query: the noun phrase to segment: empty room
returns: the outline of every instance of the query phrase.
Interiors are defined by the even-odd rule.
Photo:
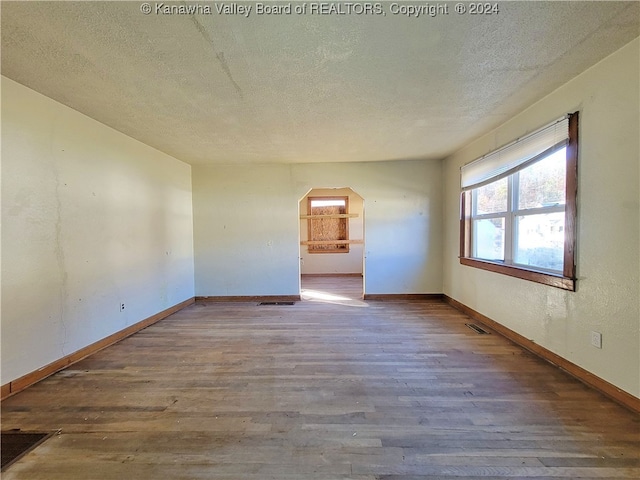
[[[381,480],[535,478],[640,479],[640,3],[636,1],[468,2],[289,2],[1,1],[1,394],[2,477],[8,480],[202,479]]]

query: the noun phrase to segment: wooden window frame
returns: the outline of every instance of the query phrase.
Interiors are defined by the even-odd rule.
[[[308,254],[324,254],[349,253],[350,249],[349,232],[349,196],[315,196],[313,197],[308,197],[307,204],[307,211],[308,219],[307,223],[308,235],[308,240],[311,242],[317,241],[313,239],[313,223],[312,202],[316,200],[343,200],[345,203],[345,211],[342,218],[344,220],[345,230],[345,239],[337,239],[335,242],[327,240],[324,242],[330,242],[329,245],[337,245],[333,248],[314,249],[315,245],[311,243],[308,244]],[[316,220],[321,220],[321,218],[317,218]]]
[[[507,264],[502,262],[482,260],[472,257],[472,239],[471,235],[472,215],[472,190],[465,190],[461,194],[460,247],[460,264],[510,276],[546,285],[571,291],[576,291],[576,254],[578,167],[578,130],[579,114],[576,112],[569,115],[569,137],[566,149],[565,220],[564,254],[563,271],[557,274],[518,265]]]

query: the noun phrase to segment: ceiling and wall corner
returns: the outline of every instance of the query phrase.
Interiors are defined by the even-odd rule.
[[[192,167],[2,76],[2,184],[1,193],[2,243],[1,288],[1,385],[6,384],[76,352],[194,296]]]
[[[299,163],[371,161],[413,159],[442,159],[501,123],[638,36],[639,2],[503,2],[497,15],[444,15],[413,18],[391,13],[388,2],[383,2],[385,15],[256,15],[220,15],[214,7],[211,15],[167,15],[154,11],[144,16],[138,2],[14,2],[2,3],[2,74],[144,143],[191,164]]]
[[[514,117],[510,121],[447,158],[444,163],[444,206],[443,293],[475,310],[640,399],[640,277],[640,144],[637,139],[640,128],[640,39],[636,39]],[[461,265],[459,258],[460,166],[567,112],[580,111],[580,128],[578,206],[577,291],[572,292]],[[595,348],[591,343],[591,332],[599,332],[606,341],[603,348]]]

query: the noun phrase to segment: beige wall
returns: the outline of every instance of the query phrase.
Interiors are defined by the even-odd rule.
[[[2,76],[2,351],[2,385],[193,296],[193,258],[191,180],[190,167]],[[125,310],[120,312],[119,303],[125,303]]]
[[[299,233],[298,202],[304,192],[297,198],[292,195],[293,183],[289,165],[261,166],[243,166],[193,167],[193,193],[195,272],[196,296],[209,296],[291,295],[298,293],[298,237]]]
[[[400,161],[354,163],[193,167],[193,185],[196,291],[197,296],[294,295],[299,294],[299,201],[310,189],[321,186],[329,188],[350,187],[366,200],[365,292],[373,294],[422,293],[439,293],[442,288],[442,244],[441,161]]]
[[[364,244],[356,243],[350,245],[349,253],[309,254],[307,246],[301,245],[300,250],[301,274],[363,274]],[[348,203],[349,213],[358,216],[348,219],[349,240],[364,240],[364,202],[362,197],[349,188],[337,188],[335,189],[314,189],[300,201],[300,215],[306,215],[308,211],[308,196],[339,196],[348,197]],[[300,219],[300,241],[308,240],[308,225],[306,219]]]
[[[637,39],[532,106],[496,130],[472,143],[445,161],[444,182],[445,236],[444,293],[634,395],[640,396],[640,343],[639,278],[640,268],[639,245],[639,131],[639,43]],[[577,260],[578,286],[574,293],[460,265],[458,260],[459,226],[459,170],[460,166],[566,113],[580,110],[580,133]],[[590,331],[603,333],[603,349],[598,349],[590,345]]]

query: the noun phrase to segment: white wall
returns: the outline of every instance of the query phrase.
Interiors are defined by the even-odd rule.
[[[1,383],[5,384],[178,303],[194,296],[191,179],[190,166],[140,143],[89,118],[2,76],[2,372]],[[126,304],[123,312],[118,308],[121,302]]]
[[[301,245],[300,250],[301,274],[363,274],[364,244],[360,243],[352,243],[348,252],[321,254],[309,252],[306,245]],[[300,201],[300,214],[305,216],[308,212],[308,197],[321,196],[337,196],[348,197],[348,213],[357,215],[357,217],[348,218],[348,232],[350,240],[364,240],[364,202],[362,197],[349,188],[337,188],[333,189],[314,189]],[[300,219],[300,237],[301,241],[308,240],[308,224],[306,219]]]
[[[304,193],[297,198],[292,198],[293,185],[289,167],[285,165],[263,166],[252,165],[235,167],[193,167],[193,195],[196,296],[209,296],[292,295],[298,293],[298,201]]]
[[[366,200],[365,292],[371,294],[421,293],[440,293],[442,288],[442,243],[441,162],[429,161],[243,166],[193,166],[194,231],[197,296],[294,295],[299,294],[299,222],[298,201],[312,188],[321,185],[328,188],[350,187]]]
[[[496,130],[474,142],[446,160],[444,165],[445,203],[444,293],[582,367],[633,395],[640,397],[640,340],[639,279],[640,267],[639,244],[639,131],[639,43],[637,39],[532,106]],[[578,285],[575,293],[459,265],[459,170],[460,166],[564,114],[580,110],[579,180],[577,265]],[[598,349],[590,345],[590,331],[603,333],[603,349]]]

